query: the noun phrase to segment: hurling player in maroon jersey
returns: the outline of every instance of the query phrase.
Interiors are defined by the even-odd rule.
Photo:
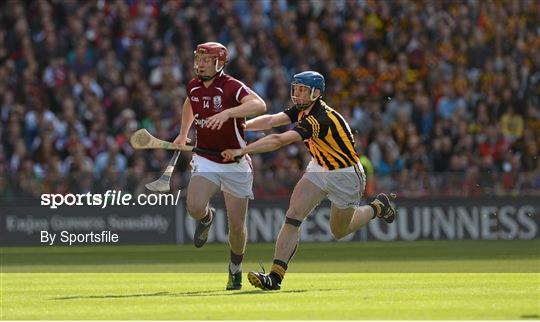
[[[187,96],[183,106],[180,132],[174,143],[182,145],[191,142],[187,135],[193,122],[196,128],[196,146],[217,151],[228,149],[236,149],[246,146],[244,136],[245,118],[262,114],[266,111],[266,104],[261,98],[240,81],[224,73],[223,69],[227,61],[227,48],[221,44],[213,41],[197,45],[194,55],[194,69],[196,77],[190,80],[186,88]],[[253,181],[251,162],[247,155],[238,162],[225,162],[221,157],[202,154],[196,154],[192,160],[192,174],[187,193],[187,212],[198,221],[193,241],[196,247],[202,247],[207,240],[210,228],[215,216],[215,210],[209,206],[209,200],[219,189],[223,191],[227,212],[229,232],[230,256],[228,290],[240,289],[242,276],[241,265],[247,239],[245,223],[249,198],[253,199],[252,187]]]

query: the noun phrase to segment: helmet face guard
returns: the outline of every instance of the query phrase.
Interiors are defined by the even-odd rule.
[[[194,51],[194,63],[193,67],[196,75],[200,80],[205,81],[211,80],[213,78],[220,72],[223,70],[224,66],[219,66],[219,61],[218,56]],[[200,73],[200,68],[207,70],[209,65],[213,65],[213,75],[204,75]]]
[[[315,92],[316,88],[297,82],[292,82],[290,89],[290,96],[292,101],[298,109],[302,110],[307,108],[313,104],[317,99],[321,97],[321,95],[316,96]],[[301,97],[296,95],[303,92],[304,93],[309,93],[309,97]],[[299,102],[303,100],[308,102]]]

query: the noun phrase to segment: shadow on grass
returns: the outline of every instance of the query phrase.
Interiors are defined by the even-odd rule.
[[[274,292],[270,292],[261,290],[237,291],[214,290],[206,291],[178,292],[165,292],[147,293],[135,294],[103,295],[81,296],[73,296],[52,298],[49,300],[67,300],[90,299],[105,299],[126,298],[149,297],[197,297],[220,296],[230,296],[247,295],[267,293],[277,294],[286,293],[303,293],[312,292],[331,291],[336,289],[313,289],[311,290],[301,289],[299,290],[287,290]]]
[[[535,319],[535,320],[540,318],[540,316],[539,315],[535,315],[531,314],[532,315],[524,315],[520,316],[520,319]]]

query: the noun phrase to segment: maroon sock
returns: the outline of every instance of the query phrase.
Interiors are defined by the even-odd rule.
[[[243,260],[244,254],[239,254],[241,255],[235,254],[235,253],[231,251],[230,254],[230,260],[232,264],[237,265],[241,264]]]

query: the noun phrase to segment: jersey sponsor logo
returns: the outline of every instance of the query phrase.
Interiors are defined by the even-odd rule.
[[[222,107],[222,101],[221,96],[214,96],[213,99],[214,110],[220,110]]]
[[[195,96],[191,96],[191,101],[195,102],[199,102],[199,98]]]
[[[194,122],[196,126],[203,128],[205,127],[208,121],[207,118],[203,119],[199,119],[199,114],[195,114],[194,116],[195,118]]]

